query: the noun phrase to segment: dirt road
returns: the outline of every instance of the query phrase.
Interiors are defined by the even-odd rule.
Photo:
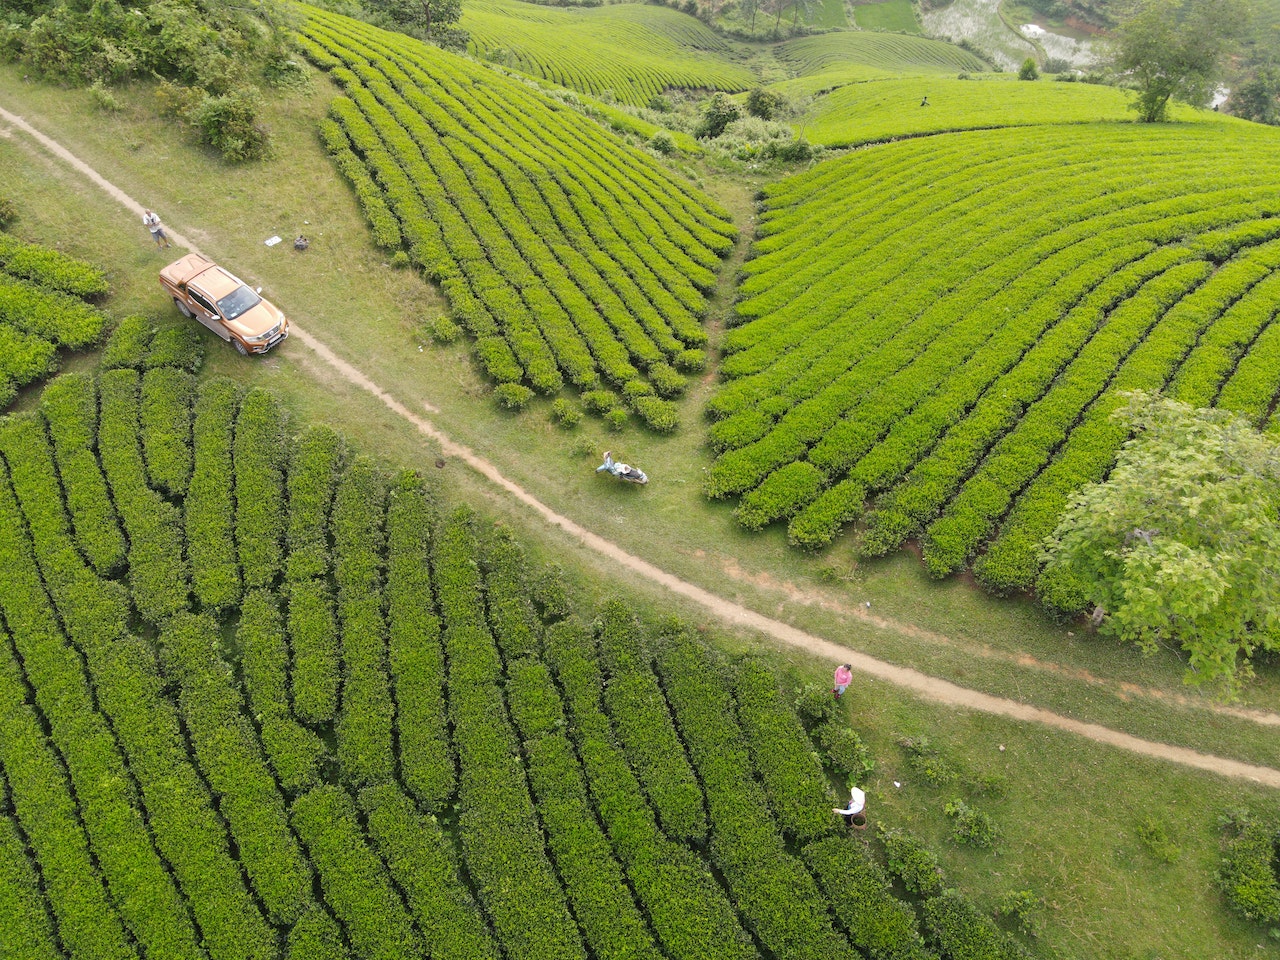
[[[408,408],[361,371],[334,353],[327,345],[294,323],[291,336],[310,350],[339,377],[365,391],[439,445],[444,454],[462,462],[542,518],[593,551],[680,596],[694,602],[723,623],[755,631],[833,662],[848,662],[863,674],[883,680],[937,703],[1042,724],[1124,750],[1229,777],[1246,779],[1280,789],[1280,771],[1139,738],[1104,726],[1075,720],[1043,709],[971,690],[908,668],[891,664],[829,641],[729,601],[630,554],[615,543],[555,511],[503,475],[496,466],[455,441],[433,423]],[[140,219],[144,207],[66,149],[16,115],[0,107],[0,120],[27,135],[56,158],[85,176]],[[195,252],[194,244],[166,225],[172,240]],[[907,629],[890,621],[878,620],[875,625],[887,630]],[[1260,722],[1272,723],[1280,721],[1268,714]]]

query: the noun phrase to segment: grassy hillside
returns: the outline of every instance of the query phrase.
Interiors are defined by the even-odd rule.
[[[852,146],[927,134],[986,128],[1131,119],[1127,93],[1112,87],[1045,80],[1024,83],[1010,76],[987,76],[964,80],[947,77],[917,77],[848,84],[817,100],[805,120],[805,135],[814,142],[832,146]],[[1206,115],[1186,107],[1175,107],[1174,119],[1187,120]],[[926,96],[929,105],[920,106]]]
[[[1052,530],[1072,490],[1105,475],[1126,430],[1110,416],[1128,389],[1162,390],[1196,405],[1220,404],[1266,426],[1280,385],[1274,271],[1280,264],[1280,188],[1263,173],[1280,157],[1280,140],[1268,129],[1224,121],[1175,127],[1096,125],[984,132],[892,145],[834,161],[772,187],[737,313],[743,323],[724,338],[726,383],[710,404],[713,441],[722,451],[706,482],[710,496],[743,495],[737,517],[751,528],[789,517],[792,542],[820,546],[875,503],[867,519],[866,547],[882,553],[918,535],[929,570],[937,577],[961,569],[981,551],[978,577],[997,589],[1030,587],[1036,578],[1036,544]]]
[[[752,83],[753,75],[734,59],[730,45],[695,18],[665,7],[623,4],[577,9],[533,5],[509,0],[478,0],[464,4],[461,26],[470,32],[475,55],[547,81],[596,96],[607,96],[641,107],[666,88],[744,90]]]
[[[575,111],[478,65],[423,44],[318,11],[303,29],[309,55],[342,83],[347,95],[332,104],[333,121],[322,128],[329,145],[365,199],[367,215],[393,249],[404,239],[411,260],[442,285],[454,318],[476,339],[478,360],[499,386],[499,400],[510,407],[522,407],[533,391],[554,396],[566,382],[591,397],[595,410],[624,420],[629,406],[651,427],[666,433],[676,428],[676,411],[667,398],[684,390],[684,372],[703,369],[707,336],[700,323],[720,259],[733,245],[734,228],[716,203]]]

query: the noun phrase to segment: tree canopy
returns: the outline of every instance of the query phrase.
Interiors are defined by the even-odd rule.
[[[1198,107],[1207,106],[1217,91],[1227,59],[1248,25],[1249,9],[1245,0],[1137,0],[1120,20],[1111,38],[1111,67],[1133,83],[1136,94],[1134,105],[1142,122],[1154,122],[1167,119],[1170,101],[1179,101]]]
[[[1247,422],[1222,411],[1194,409],[1174,401],[1135,394],[1129,407],[1119,413],[1132,419],[1136,435],[1126,444],[1109,479],[1079,492],[1054,534],[1046,540],[1042,592],[1050,602],[1080,591],[1093,609],[1100,633],[1138,644],[1145,651],[1176,643],[1188,656],[1187,683],[1221,682],[1230,694],[1252,673],[1252,659],[1258,651],[1280,651],[1280,447],[1275,436],[1259,433]]]

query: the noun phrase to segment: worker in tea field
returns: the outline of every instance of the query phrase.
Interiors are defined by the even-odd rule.
[[[842,816],[848,825],[860,830],[865,830],[867,823],[865,812],[865,792],[856,786],[850,788],[850,801],[846,809],[833,808],[833,812]]]
[[[927,95],[923,97],[919,107],[924,107],[929,106],[928,97]]]
[[[833,695],[838,699],[842,696],[852,680],[851,664],[842,664],[835,669],[833,680]]]

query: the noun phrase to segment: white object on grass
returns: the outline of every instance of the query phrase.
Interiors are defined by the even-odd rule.
[[[282,242],[282,238],[279,236],[273,236],[264,241],[266,246],[270,247]]]

